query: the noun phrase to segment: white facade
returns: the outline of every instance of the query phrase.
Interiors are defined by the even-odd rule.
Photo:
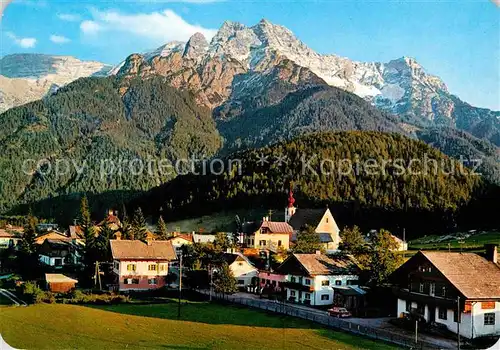
[[[125,276],[166,276],[168,273],[168,262],[159,262],[155,260],[125,261],[113,260],[113,272],[120,277]]]
[[[305,288],[309,287],[309,292],[303,290],[295,289],[292,287],[285,287],[286,291],[286,299],[300,303],[305,303],[316,306],[325,305],[332,305],[334,298],[334,287],[358,286],[359,282],[358,281],[359,277],[355,275],[320,275],[308,277],[300,276],[288,275],[284,278],[286,282],[298,283],[303,285]]]
[[[461,312],[460,332],[461,336],[471,339],[483,336],[500,335],[500,301],[493,302],[489,302],[488,305],[494,303],[494,308],[486,307],[481,301],[471,301],[471,312]],[[457,333],[457,323],[455,317],[455,310],[437,307],[436,306],[434,318],[435,322],[444,325],[452,332]],[[407,310],[406,300],[398,299],[397,307],[399,317]],[[424,309],[424,317],[428,322],[431,318],[429,306],[425,304]],[[417,308],[417,302],[412,302],[411,308]]]
[[[260,276],[258,270],[245,259],[239,256],[229,267],[233,274],[236,280],[238,286],[246,286],[252,284],[252,278]]]

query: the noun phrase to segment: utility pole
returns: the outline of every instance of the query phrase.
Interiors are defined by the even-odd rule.
[[[457,349],[459,350],[461,349],[460,338],[460,323],[461,319],[460,304],[460,296],[457,296]]]
[[[418,320],[416,320],[415,323],[415,343],[418,344]]]
[[[212,302],[212,297],[213,281],[213,270],[211,265],[209,266],[210,272],[209,270],[210,274],[210,294],[209,301]]]
[[[180,318],[181,312],[181,302],[182,284],[182,251],[180,254],[179,273],[179,289],[178,308],[178,318]]]

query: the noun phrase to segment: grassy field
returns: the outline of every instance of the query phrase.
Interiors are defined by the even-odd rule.
[[[448,247],[453,250],[458,250],[462,249],[466,250],[477,249],[482,249],[486,243],[492,243],[500,245],[500,232],[496,231],[489,232],[483,232],[472,235],[469,237],[461,239],[456,239],[456,238],[439,242],[433,242],[441,236],[427,236],[409,242],[409,249],[422,249],[431,250],[448,249]]]
[[[238,215],[241,221],[256,221],[261,220],[263,216],[268,216],[268,210],[262,209],[247,210],[242,209],[233,211],[220,212],[196,218],[182,220],[171,222],[167,222],[167,226],[169,230],[177,231],[179,228],[181,232],[199,231],[201,227],[205,233],[220,231],[231,232],[235,229],[235,216]],[[272,219],[276,221],[284,221],[284,209],[277,209],[273,210]],[[164,219],[168,221],[168,217]]]
[[[322,328],[315,324],[298,319],[280,317],[249,309],[203,303],[192,303],[182,306],[182,318],[177,321],[177,306],[173,303],[150,305],[124,305],[93,307],[57,304],[43,304],[26,307],[0,307],[0,332],[7,343],[15,348],[32,349],[75,349],[210,349],[300,349],[304,348],[321,349],[397,349],[395,347],[339,332]]]

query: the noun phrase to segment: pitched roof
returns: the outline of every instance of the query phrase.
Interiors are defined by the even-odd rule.
[[[110,240],[112,255],[114,259],[146,259],[169,260],[174,260],[177,258],[173,247],[171,241],[151,241],[150,244],[139,240]]]
[[[191,234],[177,234],[173,237],[169,238],[169,240],[172,240],[176,238],[180,238],[187,241],[192,242],[193,242],[193,238]]]
[[[351,256],[338,256],[332,257],[322,254],[292,254],[306,270],[311,275],[328,275],[351,274],[355,274],[359,273],[359,268],[354,260]]]
[[[0,229],[0,238],[21,238],[19,233],[18,231],[14,231],[7,229]]]
[[[56,231],[51,231],[49,232],[44,234],[36,237],[34,241],[38,244],[42,244],[46,239],[49,239],[55,241],[63,241],[68,242],[72,240],[63,233]]]
[[[316,227],[319,223],[324,215],[326,211],[325,209],[303,209],[297,208],[293,216],[290,218],[289,223],[293,228],[295,230],[299,230],[303,229],[306,225],[310,225]]]
[[[46,272],[45,277],[46,282],[51,283],[77,283],[78,281],[79,280],[73,279],[62,274],[55,274],[47,273]]]
[[[268,228],[270,231],[270,233],[284,233],[291,234],[293,231],[293,229],[288,223],[284,222],[263,221],[262,221],[260,227],[261,228]]]
[[[242,254],[238,252],[234,253],[224,253],[222,257],[227,264],[230,265],[238,258],[240,258],[247,262],[249,265],[253,266],[253,265],[247,257]]]
[[[456,288],[468,299],[495,298],[500,298],[500,267],[492,262],[474,253],[436,252],[427,252],[421,251],[420,253],[424,255],[449,281]]]

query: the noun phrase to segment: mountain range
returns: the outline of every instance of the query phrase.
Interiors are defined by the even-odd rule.
[[[60,87],[82,77],[95,76],[106,76],[112,67],[99,62],[91,61],[82,61],[70,56],[57,56],[38,54],[14,54],[5,56],[0,59],[0,113],[13,107],[37,100],[55,91]]]
[[[64,57],[37,55],[16,55],[4,57],[0,62],[1,78],[29,85],[39,81],[47,82],[36,92],[41,99],[7,111],[0,115],[0,147],[6,150],[1,156],[0,210],[9,210],[18,204],[29,203],[35,200],[84,192],[100,193],[122,189],[144,191],[172,178],[163,176],[122,176],[118,180],[100,178],[96,167],[83,175],[72,172],[63,181],[33,169],[32,174],[15,173],[25,159],[46,158],[53,167],[58,157],[71,157],[79,162],[107,157],[165,158],[173,165],[179,158],[224,155],[286,141],[306,133],[356,130],[398,134],[426,142],[451,157],[483,160],[479,170],[491,181],[500,183],[500,113],[471,106],[450,93],[439,78],[428,74],[414,59],[405,57],[385,63],[363,63],[332,55],[320,55],[309,48],[284,27],[263,20],[252,27],[226,21],[209,43],[202,34],[196,33],[186,42],[170,42],[150,52],[131,54],[116,67]],[[0,90],[2,108],[28,101],[35,95],[24,91],[24,85],[9,92],[2,83]]]

